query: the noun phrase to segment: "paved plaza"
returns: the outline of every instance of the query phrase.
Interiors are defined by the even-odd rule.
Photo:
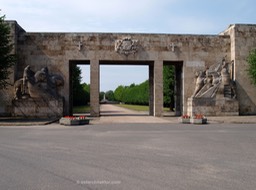
[[[213,190],[221,189],[226,190],[254,190],[256,186],[256,124],[242,124],[213,122],[206,125],[179,124],[176,119],[156,118],[156,120],[148,116],[139,116],[145,119],[145,123],[124,123],[117,119],[113,122],[115,118],[124,117],[120,113],[114,117],[105,113],[106,115],[97,120],[93,120],[90,125],[76,126],[63,126],[56,123],[45,125],[15,126],[0,126],[0,156],[1,174],[0,183],[1,189],[17,189],[21,190],[34,189],[46,190],[51,189],[57,190],[84,189],[94,190],[99,189],[129,189],[138,190],[163,189],[196,190],[202,189]],[[140,117],[131,114],[126,117],[136,117]]]

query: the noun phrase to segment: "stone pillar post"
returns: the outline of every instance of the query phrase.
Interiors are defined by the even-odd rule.
[[[154,116],[159,117],[163,116],[163,61],[157,60],[154,63]]]
[[[90,60],[90,104],[91,110],[90,112],[91,116],[95,117],[99,117],[100,116],[100,112],[99,95],[99,68],[99,60]]]
[[[149,114],[150,116],[154,116],[154,67],[153,65],[149,65]]]
[[[182,89],[182,67],[180,65],[175,67],[175,114],[176,116],[180,116],[182,112],[181,108],[182,100],[182,91],[181,93]]]

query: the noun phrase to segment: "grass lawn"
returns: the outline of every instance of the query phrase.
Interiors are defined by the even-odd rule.
[[[73,109],[73,113],[89,113],[90,111],[90,106],[88,105],[84,105],[86,106],[74,106]]]

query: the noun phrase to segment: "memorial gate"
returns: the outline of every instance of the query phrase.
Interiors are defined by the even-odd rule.
[[[147,65],[149,70],[150,97],[149,102],[150,108],[149,115],[160,117],[163,113],[163,65],[174,65],[176,72],[175,110],[177,115],[199,112],[208,115],[237,115],[256,114],[256,87],[252,85],[248,77],[246,59],[250,50],[256,48],[256,25],[237,24],[231,25],[224,31],[215,35],[154,34],[126,33],[37,33],[26,32],[16,21],[8,21],[11,28],[12,41],[14,45],[14,52],[18,57],[16,65],[12,68],[14,73],[10,76],[10,83],[14,85],[1,91],[0,110],[0,115],[5,115],[30,117],[56,117],[72,114],[72,101],[71,64],[78,64],[90,65],[90,96],[91,116],[100,116],[99,89],[99,73],[100,65]]]

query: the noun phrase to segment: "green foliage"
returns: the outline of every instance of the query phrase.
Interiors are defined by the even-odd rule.
[[[106,99],[109,101],[115,101],[114,92],[111,90],[110,90],[106,92],[105,95]]]
[[[118,86],[118,87],[114,92],[114,96],[117,101],[123,102],[127,104],[147,105],[148,105],[149,99],[149,85],[148,80],[138,85],[134,84],[129,85],[131,86]]]
[[[10,28],[8,24],[4,21],[5,17],[6,16],[0,16],[0,89],[7,88],[9,76],[11,72],[8,69],[12,66],[13,66],[16,60],[16,59],[15,55],[11,53],[13,49],[10,38]]]
[[[73,113],[89,113],[90,111],[90,106],[88,105],[85,105],[81,106],[77,106],[73,107]]]
[[[81,85],[84,93],[84,97],[82,98],[86,99],[84,101],[86,102],[84,102],[86,106],[90,101],[90,84],[82,83]]]
[[[163,68],[163,89],[164,103],[164,107],[170,107],[171,110],[173,110],[174,104],[174,90],[175,82],[174,78],[175,72],[175,67],[173,66],[165,65]]]
[[[101,91],[103,92],[100,92],[99,97],[100,102],[102,100],[103,100],[105,92]]]
[[[253,84],[256,85],[256,49],[255,49],[251,51],[250,52],[248,58],[247,56],[247,61],[249,66],[248,71],[249,76],[251,79]]]
[[[117,87],[114,92],[114,96],[115,100],[122,102],[123,98],[123,96],[125,88],[125,87],[121,85]]]
[[[90,100],[90,86],[85,83],[81,84],[81,69],[76,65],[72,65],[72,79],[73,97],[73,106],[79,106],[88,104],[88,103]]]

